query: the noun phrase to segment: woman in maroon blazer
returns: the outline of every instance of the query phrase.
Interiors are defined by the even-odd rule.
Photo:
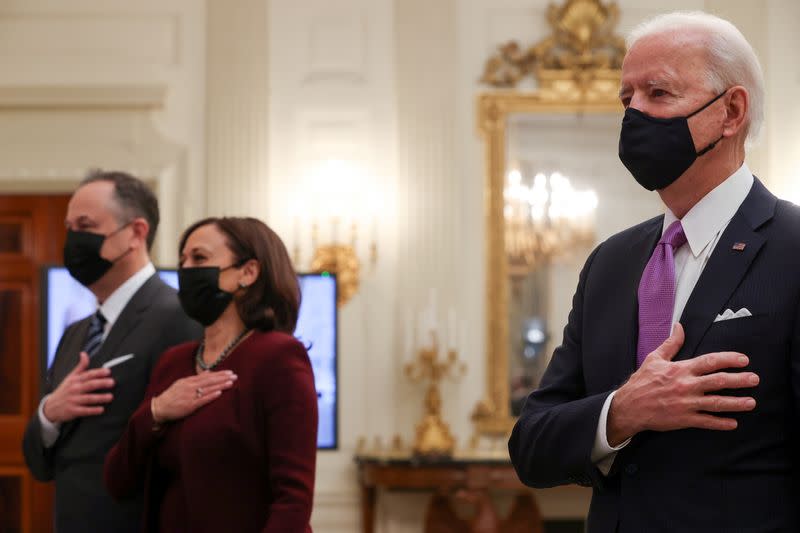
[[[286,249],[279,237],[263,223],[253,218],[209,218],[192,225],[184,234],[180,242],[179,297],[186,313],[205,326],[203,342],[182,344],[165,352],[154,369],[143,403],[133,415],[122,438],[105,459],[105,482],[112,495],[121,499],[145,492],[145,531],[309,533],[316,457],[317,401],[311,366],[304,346],[291,335],[296,325],[300,298],[298,282]]]

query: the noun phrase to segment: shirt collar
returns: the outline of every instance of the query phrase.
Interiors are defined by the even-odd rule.
[[[129,278],[108,297],[103,304],[99,306],[99,309],[107,321],[109,329],[116,321],[132,297],[156,271],[152,263],[148,262],[146,266]]]
[[[743,164],[739,169],[705,196],[680,220],[693,256],[697,258],[721,230],[725,228],[745,199],[752,187],[754,180],[753,176],[747,165]],[[662,235],[670,225],[678,219],[668,208],[665,214]]]

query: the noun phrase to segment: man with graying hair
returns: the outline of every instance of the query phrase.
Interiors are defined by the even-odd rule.
[[[774,197],[745,165],[745,142],[756,137],[764,116],[763,76],[756,55],[742,34],[729,22],[704,13],[670,13],[647,21],[633,31],[623,63],[620,96],[624,108],[618,156],[638,183],[661,196],[666,213],[612,236],[593,251],[582,270],[561,346],[555,350],[539,389],[530,394],[509,441],[510,456],[522,481],[536,488],[578,483],[594,488],[587,527],[590,533],[725,532],[757,533],[799,531],[800,394],[800,208]]]
[[[103,485],[103,465],[105,456],[126,428],[129,417],[141,402],[152,370],[159,356],[169,347],[201,336],[201,327],[185,316],[178,301],[176,292],[160,279],[148,255],[160,219],[157,199],[143,182],[125,173],[96,171],[83,181],[70,199],[66,220],[67,236],[64,251],[64,263],[72,276],[97,297],[97,312],[69,326],[60,340],[38,410],[28,424],[23,443],[25,459],[34,477],[41,481],[55,481],[55,532],[60,533],[104,533],[137,532],[141,530],[142,495],[122,505],[114,501]]]

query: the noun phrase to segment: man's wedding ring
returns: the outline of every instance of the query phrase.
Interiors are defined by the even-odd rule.
[[[198,387],[195,392],[195,395],[198,399],[202,397],[203,395],[203,391],[202,387]]]

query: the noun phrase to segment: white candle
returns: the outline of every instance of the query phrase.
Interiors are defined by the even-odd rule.
[[[312,220],[311,238],[312,250],[316,250],[318,243],[319,237],[318,232],[319,234],[318,224],[315,216]]]
[[[465,359],[465,352],[467,344],[466,341],[466,325],[464,322],[460,322],[458,329],[458,339],[456,349],[459,355],[459,357],[463,362]]]
[[[406,308],[404,323],[405,330],[404,334],[403,353],[402,359],[406,360],[410,360],[413,358],[414,346],[414,339],[415,333],[414,322],[411,309],[410,308]]]
[[[437,298],[437,292],[435,288],[431,288],[429,292],[430,318],[430,322],[429,327],[431,335],[436,335],[438,328]]]
[[[447,335],[447,342],[446,347],[448,351],[457,350],[458,341],[457,336],[457,332],[456,313],[454,307],[449,307],[448,310]]]
[[[365,225],[365,238],[367,229],[369,230],[369,234],[370,244],[377,244],[378,238],[378,217],[381,212],[381,198],[373,183],[373,189],[364,197],[367,204],[365,208],[362,212],[363,216],[362,220]]]
[[[416,333],[420,336],[414,347],[414,352],[418,349],[426,346],[427,338],[427,329],[429,325],[428,320],[428,314],[427,309],[420,312],[417,317],[418,327]],[[416,354],[412,354],[412,358],[413,356]]]

